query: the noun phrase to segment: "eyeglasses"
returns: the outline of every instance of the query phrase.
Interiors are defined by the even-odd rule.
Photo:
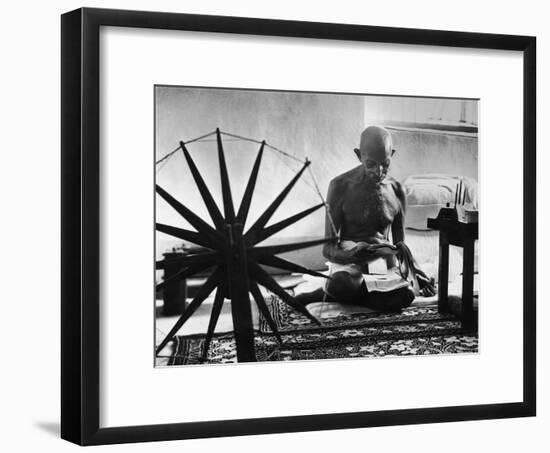
[[[390,165],[390,161],[389,159],[385,161],[382,163],[377,162],[373,160],[367,159],[365,163],[367,169],[376,169],[381,166],[384,170],[388,169]]]

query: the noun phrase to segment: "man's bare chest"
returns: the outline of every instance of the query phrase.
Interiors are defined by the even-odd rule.
[[[346,192],[345,200],[343,206],[344,215],[347,221],[356,225],[365,224],[369,224],[384,228],[393,222],[394,218],[402,209],[401,203],[397,196],[393,187],[391,184],[385,184],[376,188],[360,186],[350,186]]]

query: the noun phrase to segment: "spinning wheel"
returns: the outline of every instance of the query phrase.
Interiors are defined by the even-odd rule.
[[[266,226],[272,216],[310,164],[307,159],[299,171],[248,230],[244,230],[266,142],[262,142],[253,166],[239,209],[235,212],[220,130],[216,129],[216,137],[223,201],[223,215],[218,207],[184,143],[180,141],[180,146],[214,226],[207,223],[158,185],[155,190],[164,200],[195,228],[197,232],[159,223],[155,224],[157,230],[183,240],[205,247],[205,251],[170,260],[166,259],[156,263],[156,269],[163,269],[168,265],[176,265],[180,270],[157,286],[157,290],[169,284],[212,268],[213,271],[170,331],[156,349],[157,356],[177,332],[211,293],[216,290],[208,327],[202,360],[205,359],[225,298],[230,299],[238,362],[256,361],[252,319],[249,292],[280,344],[282,340],[258,285],[262,286],[278,296],[286,303],[302,313],[314,322],[320,324],[309,312],[277,283],[260,265],[266,265],[293,272],[299,272],[326,278],[325,275],[278,257],[277,254],[305,248],[328,242],[333,239],[325,239],[271,246],[257,246],[257,244],[324,206],[324,202],[296,214],[270,226]]]

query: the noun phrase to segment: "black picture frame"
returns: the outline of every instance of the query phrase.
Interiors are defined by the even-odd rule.
[[[89,445],[322,430],[534,416],[536,412],[536,81],[536,37],[397,28],[169,13],[82,8],[62,15],[61,26],[62,119],[61,142],[62,205],[61,296],[61,438],[78,444]],[[180,30],[323,39],[523,51],[523,162],[524,166],[523,211],[523,400],[510,403],[314,415],[101,428],[99,424],[100,402],[99,382],[100,378],[99,332],[100,262],[99,238],[100,216],[99,130],[100,124],[99,91],[100,59],[99,30],[103,26]]]

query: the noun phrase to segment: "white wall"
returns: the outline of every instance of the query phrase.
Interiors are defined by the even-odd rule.
[[[414,174],[439,173],[471,177],[478,181],[478,137],[468,134],[444,133],[440,131],[435,132],[416,130],[408,130],[390,129],[394,148],[396,152],[392,161],[391,170],[392,176],[401,181]]]
[[[386,96],[373,96],[366,99],[365,119],[367,124],[386,120],[390,121],[417,122],[415,123],[435,122],[447,124],[459,124],[478,125],[478,101],[473,99],[446,99],[430,98],[408,97],[395,97],[390,99]]]
[[[56,2],[10,2],[3,5],[1,95],[3,164],[1,181],[3,198],[2,237],[4,287],[2,332],[3,370],[0,389],[2,436],[0,443],[4,451],[76,451],[76,447],[56,439],[59,412],[59,13],[81,6],[81,1],[63,0]],[[550,91],[546,80],[550,80],[550,27],[544,2],[533,1],[492,3],[465,0],[459,3],[394,1],[366,3],[343,0],[335,3],[284,1],[265,3],[250,1],[160,1],[89,0],[87,6],[111,7],[294,19],[531,35],[538,35],[539,79],[539,170],[539,282],[543,281],[550,269],[540,258],[550,251],[548,238],[541,234],[548,227],[550,184],[546,175],[550,172],[549,140],[543,129],[549,122]],[[539,414],[537,418],[413,426],[193,441],[116,447],[118,451],[223,451],[252,451],[275,452],[305,449],[326,452],[345,449],[381,451],[434,452],[444,450],[448,452],[483,451],[506,452],[524,451],[543,452],[549,448],[550,404],[548,388],[548,338],[549,312],[544,303],[549,299],[548,290],[540,286],[539,293]]]

